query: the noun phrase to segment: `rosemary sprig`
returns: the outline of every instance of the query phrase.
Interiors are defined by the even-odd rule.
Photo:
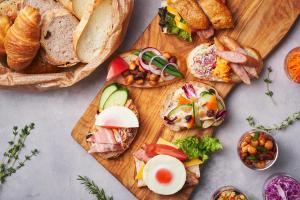
[[[25,142],[27,138],[30,134],[31,132],[34,128],[34,123],[30,123],[32,124],[27,125],[20,131],[19,131],[17,126],[13,127],[13,132],[12,130],[13,137],[11,138],[13,139],[8,142],[9,146],[7,150],[4,153],[2,159],[0,163],[0,184],[3,184],[6,180],[6,178],[17,172],[20,168],[24,167],[26,162],[30,160],[31,160],[31,158],[38,155],[39,151],[36,149],[32,150],[28,155],[25,155],[23,160],[20,160],[19,155],[22,150],[25,146]]]
[[[270,133],[274,133],[276,131],[282,130],[287,128],[287,127],[300,120],[300,112],[295,112],[297,113],[294,113],[288,117],[278,125],[274,125],[270,127],[268,127],[261,125],[257,125],[253,117],[251,116],[248,117],[247,120],[250,126],[252,127],[266,131]]]
[[[266,84],[266,86],[267,92],[264,93],[272,99],[273,95],[274,95],[273,91],[270,90],[270,84],[272,84],[272,80],[270,78],[270,74],[271,74],[273,70],[272,70],[271,66],[267,68],[268,72],[267,76],[264,80],[264,81]]]
[[[95,195],[97,199],[98,200],[113,200],[113,197],[106,196],[105,192],[101,187],[101,189],[91,180],[87,177],[85,176],[81,176],[79,175],[77,179],[77,180],[81,181],[81,184],[85,185],[85,188],[90,192],[88,193]]]

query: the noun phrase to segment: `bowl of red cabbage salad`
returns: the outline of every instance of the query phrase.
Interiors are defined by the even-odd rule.
[[[264,200],[300,200],[300,183],[295,179],[289,175],[284,173],[279,173],[271,176],[267,179],[264,185],[263,190],[263,196]]]

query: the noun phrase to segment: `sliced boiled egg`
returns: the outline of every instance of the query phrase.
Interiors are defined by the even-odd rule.
[[[144,167],[143,174],[143,180],[150,190],[158,194],[165,195],[170,195],[175,193],[182,189],[186,181],[186,170],[183,163],[177,159],[173,157],[166,155],[157,155],[148,161]]]

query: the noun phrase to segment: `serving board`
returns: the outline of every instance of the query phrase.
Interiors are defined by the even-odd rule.
[[[138,188],[134,179],[135,175],[135,167],[132,155],[143,143],[155,143],[160,136],[170,141],[178,137],[195,134],[213,134],[213,129],[211,128],[204,131],[195,130],[182,132],[178,133],[172,132],[164,126],[162,121],[159,117],[160,110],[167,94],[175,87],[183,81],[171,85],[158,88],[148,89],[130,88],[130,93],[134,100],[138,108],[140,115],[140,125],[139,132],[131,146],[123,155],[114,160],[105,160],[94,154],[93,157],[109,171],[131,192],[139,199],[149,199],[154,200],[163,199],[173,199],[184,200],[189,198],[193,191],[194,187],[187,188],[172,196],[162,196],[155,194],[146,188]],[[271,52],[286,34],[298,17],[300,10],[300,0],[228,0],[228,5],[233,13],[235,21],[235,29],[221,32],[217,34],[227,34],[237,39],[241,44],[250,46],[256,48],[264,58]],[[132,49],[148,47],[155,47],[163,51],[169,52],[176,55],[180,59],[184,59],[191,50],[199,44],[207,41],[202,41],[198,38],[191,44],[180,40],[173,36],[163,34],[158,24],[159,20],[157,15],[133,47]],[[99,92],[89,106],[72,131],[72,137],[87,151],[89,147],[86,141],[85,136],[94,123],[99,100]],[[206,82],[216,88],[222,97],[226,97],[236,84],[212,83]],[[187,74],[186,81],[195,80],[190,74]]]

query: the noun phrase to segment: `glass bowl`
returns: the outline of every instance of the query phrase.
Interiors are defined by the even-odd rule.
[[[227,191],[233,191],[237,193],[237,194],[241,194],[245,196],[247,198],[244,200],[248,200],[249,198],[242,192],[237,188],[233,186],[224,186],[216,190],[213,194],[211,198],[211,200],[217,200],[217,199],[222,192]]]
[[[274,179],[278,177],[288,177],[297,183],[298,183],[299,187],[300,185],[300,183],[290,175],[286,173],[280,172],[282,173],[276,173],[268,177],[264,183],[263,186],[262,190],[263,200],[269,200],[271,199],[267,199],[265,192],[265,189],[268,184]],[[297,198],[293,200],[300,200],[300,197]]]
[[[284,66],[284,70],[286,74],[289,79],[290,80],[295,83],[300,84],[300,82],[297,81],[292,78],[288,70],[288,68],[287,61],[290,56],[296,51],[299,51],[300,49],[300,47],[295,47],[297,48],[292,49],[287,55],[285,59]]]
[[[241,136],[238,142],[237,146],[237,150],[238,156],[243,164],[247,167],[253,170],[261,170],[259,171],[265,170],[269,168],[277,161],[278,155],[278,145],[276,141],[273,137],[272,135],[265,131],[257,129],[253,129],[249,131],[248,131]],[[275,151],[274,159],[272,160],[267,160],[266,163],[261,166],[260,167],[259,163],[255,164],[250,164],[251,163],[250,158],[255,159],[256,158],[257,160],[257,157],[253,155],[247,156],[248,155],[250,154],[249,151],[242,153],[246,149],[248,148],[244,147],[245,149],[242,149],[242,145],[246,146],[246,143],[242,144],[244,142],[244,138],[249,135],[255,135],[256,132],[264,133],[265,134],[267,138],[266,141],[271,140],[273,144],[273,148]],[[263,150],[265,150],[265,148],[260,147],[258,149],[258,146],[261,146],[260,140],[258,140],[258,144],[256,148],[255,146],[256,151],[255,149],[256,152],[261,152],[260,156],[268,156],[268,154],[266,152],[264,155]],[[249,157],[248,163],[244,163],[247,161],[244,161],[243,156],[245,156]],[[251,145],[253,148],[252,144],[252,139],[250,147]],[[254,141],[253,141],[254,144],[256,142]],[[262,163],[263,161],[259,162]]]

